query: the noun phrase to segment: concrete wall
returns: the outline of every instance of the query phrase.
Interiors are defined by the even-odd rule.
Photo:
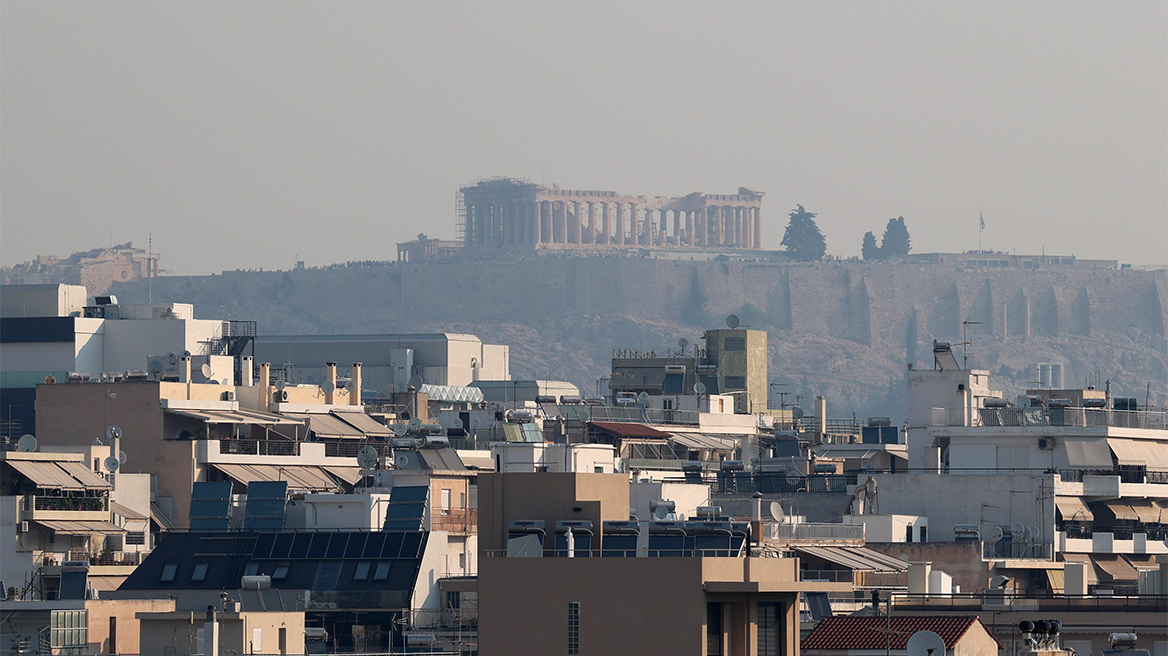
[[[0,298],[0,317],[51,317],[75,315],[80,313],[87,301],[86,287],[80,285],[52,284],[36,285],[4,285]]]
[[[628,520],[629,485],[627,476],[621,474],[481,473],[478,478],[479,523],[478,528],[481,550],[502,550],[506,548],[508,522],[515,520],[544,520],[550,537],[545,546],[550,548],[556,522],[562,520],[592,520],[595,535],[604,520]]]
[[[304,612],[266,612],[218,613],[220,638],[219,643],[219,654],[304,654]],[[188,640],[187,635],[192,637],[205,626],[205,613],[187,612],[144,614],[140,621],[140,639],[142,645],[153,645],[153,649],[148,648],[146,653],[163,653],[180,655],[197,653],[197,642],[193,639]],[[285,630],[286,648],[282,653],[279,647],[279,638],[281,627]]]

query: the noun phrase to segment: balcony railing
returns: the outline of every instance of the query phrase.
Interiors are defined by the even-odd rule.
[[[455,532],[477,532],[477,508],[443,508],[439,506],[433,506],[430,513],[430,522],[431,530],[435,530]]]
[[[33,510],[60,511],[101,512],[108,510],[107,499],[103,497],[65,497],[35,496],[33,504]]]
[[[860,524],[825,523],[801,523],[795,524],[769,523],[766,525],[768,539],[779,541],[789,540],[796,541],[813,541],[822,540],[826,541],[841,540],[864,540],[864,525]]]
[[[141,563],[142,554],[138,552],[102,552],[68,551],[67,561],[86,561],[92,566],[124,566],[135,567]]]
[[[298,442],[287,440],[262,440],[240,439],[225,439],[219,441],[220,453],[225,454],[270,455],[299,455],[300,450]]]

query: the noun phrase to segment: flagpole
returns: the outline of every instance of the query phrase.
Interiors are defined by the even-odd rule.
[[[982,247],[982,237],[984,230],[985,226],[984,217],[980,208],[979,209],[979,246],[978,251],[980,255],[983,252]]]

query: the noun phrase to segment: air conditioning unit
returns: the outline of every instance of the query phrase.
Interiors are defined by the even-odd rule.
[[[1054,438],[1045,437],[1038,440],[1038,448],[1045,450],[1052,450],[1054,447]]]
[[[232,402],[236,401],[236,392],[233,390],[229,390],[222,393],[222,400],[226,401],[230,401]]]
[[[278,390],[275,394],[275,400],[278,402],[289,402],[289,394],[287,390]]]

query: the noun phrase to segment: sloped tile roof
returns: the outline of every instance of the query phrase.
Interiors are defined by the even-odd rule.
[[[910,636],[919,630],[928,630],[940,635],[948,649],[954,649],[957,643],[975,623],[982,624],[976,616],[900,616],[886,617],[864,616],[836,616],[823,619],[801,643],[801,648],[809,650],[905,650]]]

